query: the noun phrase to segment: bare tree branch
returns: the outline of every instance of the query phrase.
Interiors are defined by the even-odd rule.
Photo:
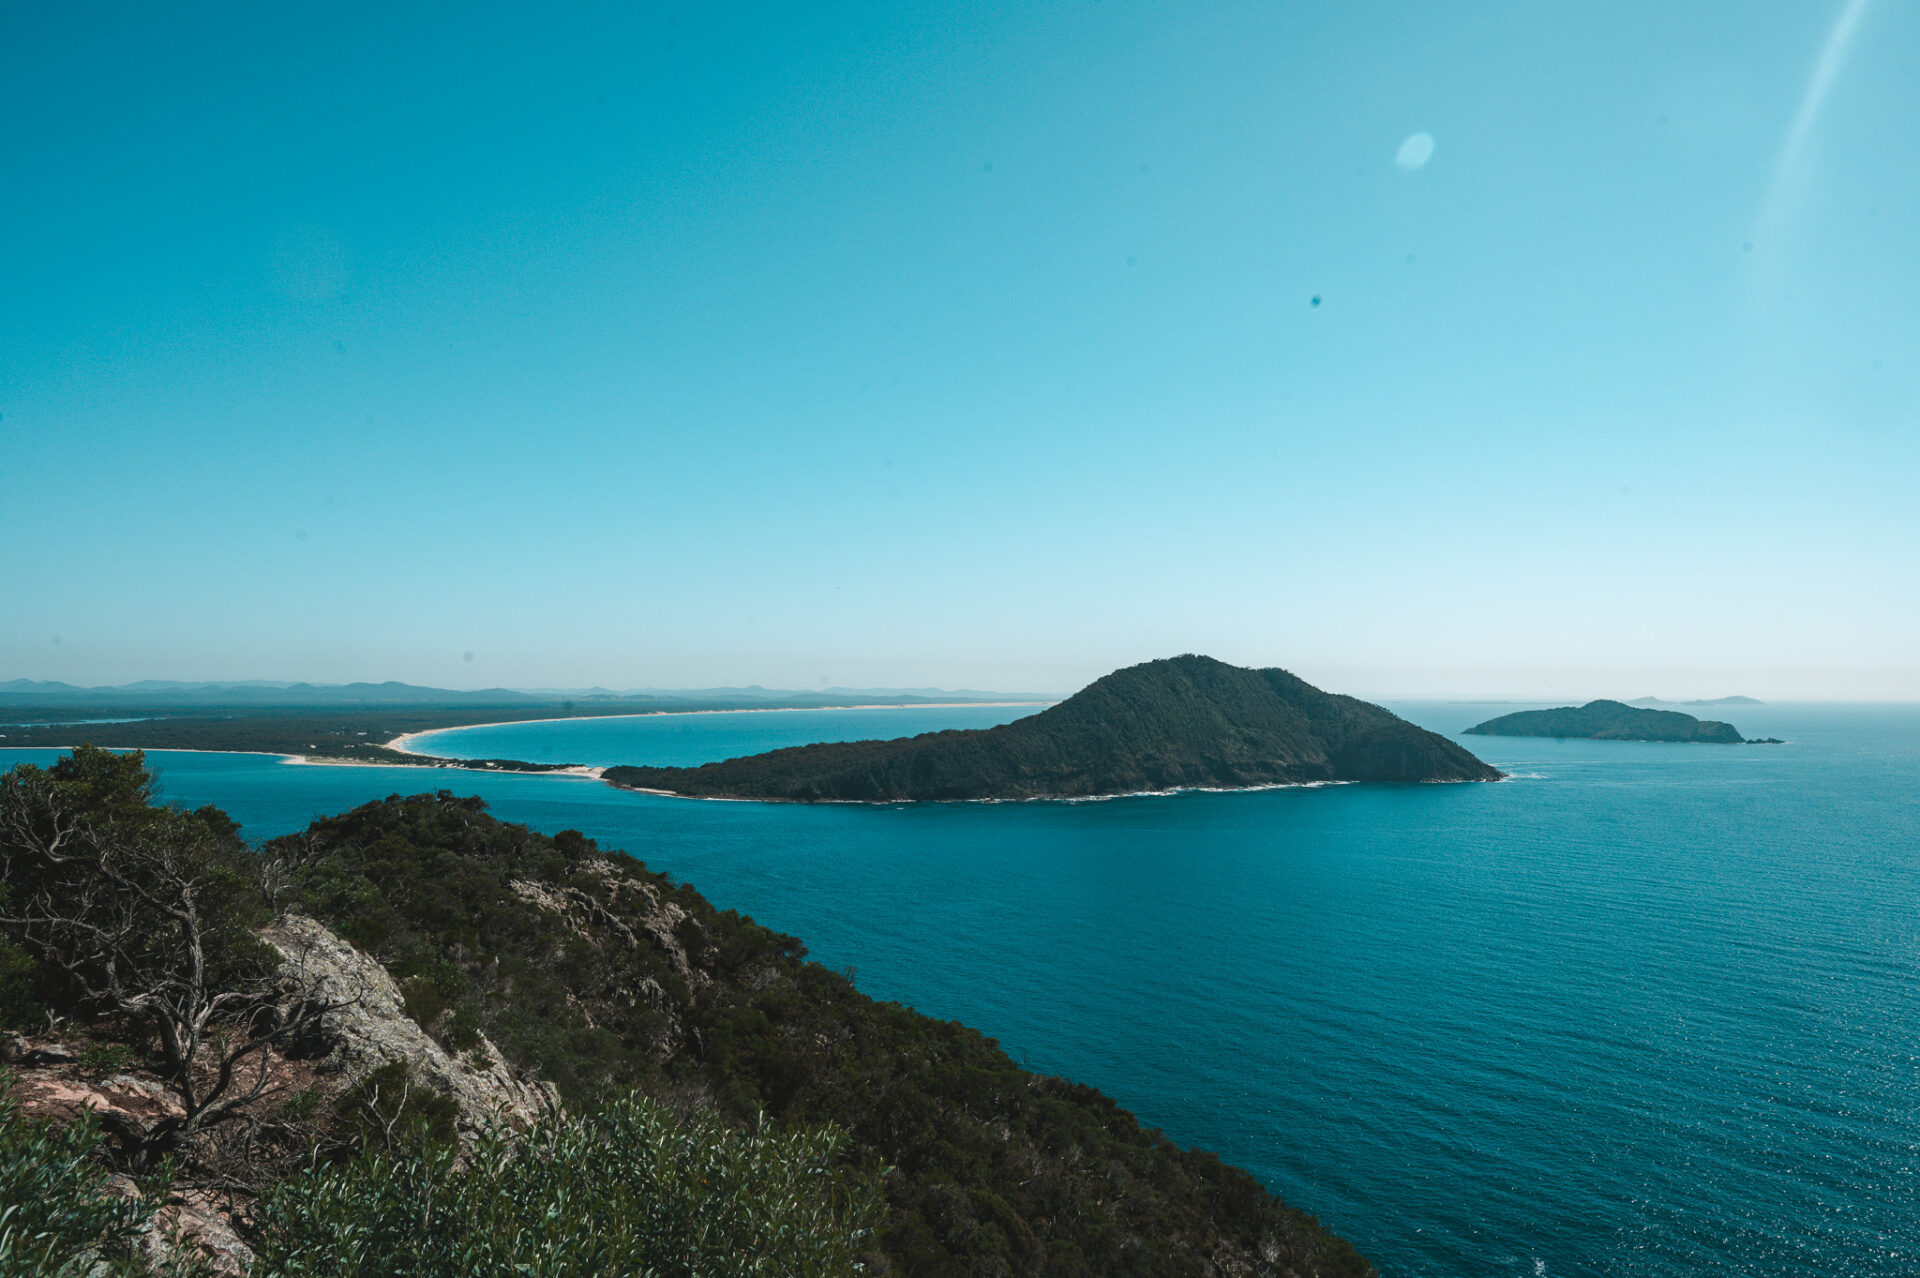
[[[160,1044],[166,1082],[181,1104],[181,1113],[145,1124],[121,1114],[104,1123],[135,1171],[189,1144],[203,1131],[235,1118],[272,1089],[273,1053],[346,1003],[321,1000],[314,989],[278,974],[279,964],[238,914],[264,915],[259,865],[223,846],[203,819],[147,805],[144,772],[126,811],[89,820],[51,772],[22,767],[0,779],[0,883],[23,888],[17,901],[0,897],[0,925],[62,974],[80,1001],[97,1013],[126,1016],[150,1028]],[[123,772],[127,764],[89,758],[90,763]]]

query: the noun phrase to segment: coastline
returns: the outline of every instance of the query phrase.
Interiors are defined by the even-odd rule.
[[[1353,780],[1324,780],[1265,783],[1234,787],[1192,786],[1086,795],[1033,795],[1010,798],[906,799],[804,799],[726,795],[694,795],[648,787],[622,785],[602,778],[603,782],[615,790],[697,802],[748,803],[805,806],[895,807],[925,804],[1026,804],[1047,803],[1076,804],[1114,801],[1137,798],[1166,798],[1192,793],[1232,794],[1301,789],[1314,789],[1367,783]],[[1447,781],[1433,784],[1467,784],[1472,783]]]
[[[387,768],[414,771],[429,769],[451,769],[501,775],[566,777],[601,781],[604,768],[585,765],[559,765],[535,769],[503,768],[488,765],[488,761],[468,761],[435,756],[409,750],[400,750],[426,762],[411,764],[332,757],[320,757],[297,754],[276,756],[293,765],[314,766]],[[199,751],[203,753],[236,753],[240,752]]]
[[[413,764],[255,750],[221,750],[185,747],[104,747],[117,753],[139,750],[147,756],[181,753],[209,755],[243,755],[277,759],[289,765],[300,766],[378,768],[418,771],[433,769],[452,769],[500,775],[568,777],[601,781],[604,768],[585,765],[556,766],[533,770],[507,769],[487,766],[485,761],[463,761],[422,754],[414,751],[402,751],[429,762]],[[75,745],[0,746],[0,751],[71,751]]]
[[[782,707],[749,707],[697,710],[654,710],[612,715],[565,715],[539,719],[520,719],[488,723],[464,724],[451,727],[428,729],[402,734],[383,744],[383,748],[424,758],[448,758],[412,748],[411,741],[424,736],[483,728],[517,726],[523,724],[569,722],[584,720],[598,721],[676,716],[684,717],[781,713],[812,713],[857,710],[910,710],[1032,706],[1053,706],[1060,702],[1045,700],[1007,700],[1003,701],[930,702],[905,704],[887,703],[835,706]],[[388,764],[383,766],[410,766]]]

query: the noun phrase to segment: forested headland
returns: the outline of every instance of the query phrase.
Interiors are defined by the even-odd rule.
[[[1320,690],[1282,669],[1243,669],[1205,656],[1185,655],[1117,670],[1043,712],[992,728],[931,733],[899,740],[808,745],[689,768],[613,767],[604,774],[611,784],[692,796],[801,801],[865,801],[1071,798],[1190,788],[1230,788],[1340,781],[1430,782],[1495,780],[1502,775],[1461,747],[1368,702]]]
[[[1359,1254],[1243,1173],[1139,1123],[1092,1087],[1019,1069],[988,1036],[862,995],[848,978],[807,960],[804,946],[572,831],[549,836],[491,818],[481,801],[443,791],[370,803],[254,849],[219,810],[156,807],[141,756],[85,748],[47,769],[23,766],[0,778],[0,1005],[11,1100],[0,1106],[0,1185],[21,1205],[0,1248],[0,1272],[184,1273],[209,1260],[251,1274],[608,1274],[654,1267],[662,1274],[1080,1275],[1370,1275]],[[172,1259],[159,1240],[168,1228],[184,1231]]]

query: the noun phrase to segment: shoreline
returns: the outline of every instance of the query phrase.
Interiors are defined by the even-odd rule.
[[[588,765],[557,765],[528,770],[487,767],[484,761],[464,761],[404,751],[428,762],[415,764],[255,750],[225,750],[185,747],[103,747],[117,753],[138,750],[147,756],[180,753],[212,755],[240,755],[277,759],[294,766],[377,768],[417,771],[436,769],[450,769],[505,776],[556,776],[600,781],[605,768]],[[0,746],[0,750],[43,751],[72,751],[76,746],[68,745]]]
[[[383,744],[383,748],[423,758],[448,758],[412,748],[411,742],[420,737],[441,733],[466,731],[472,729],[516,726],[521,724],[649,718],[668,716],[686,717],[720,715],[783,713],[811,713],[856,710],[915,710],[1058,705],[1058,701],[1036,700],[1009,700],[903,704],[887,703],[835,706],[777,707],[747,707],[699,710],[655,710],[609,715],[566,715],[537,719],[524,719],[460,725],[404,733]],[[381,766],[411,766],[389,764]]]
[[[633,793],[698,802],[749,803],[802,806],[899,807],[924,804],[1021,804],[1044,803],[1077,804],[1114,801],[1137,798],[1166,798],[1195,793],[1234,794],[1303,789],[1315,789],[1369,783],[1355,780],[1319,780],[1299,782],[1260,783],[1244,786],[1193,786],[1087,795],[1034,795],[1006,798],[910,799],[802,799],[724,795],[695,795],[648,787],[622,785],[601,778],[612,789]],[[1443,781],[1416,784],[1469,784],[1473,782]]]
[[[403,750],[414,757],[429,761],[415,764],[360,760],[336,757],[318,757],[301,754],[276,755],[297,766],[389,768],[412,771],[435,769],[449,769],[496,775],[566,777],[602,781],[603,767],[587,765],[549,765],[531,769],[493,767],[483,760],[460,760]],[[201,751],[205,753],[241,753],[237,752]]]

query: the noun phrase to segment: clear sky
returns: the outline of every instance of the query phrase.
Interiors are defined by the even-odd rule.
[[[1063,690],[1127,662],[1193,649],[1363,693],[1920,697],[1920,7],[1879,3],[1067,3],[1032,4],[491,6],[10,4],[0,26],[0,677],[398,679],[442,685],[904,684]]]

